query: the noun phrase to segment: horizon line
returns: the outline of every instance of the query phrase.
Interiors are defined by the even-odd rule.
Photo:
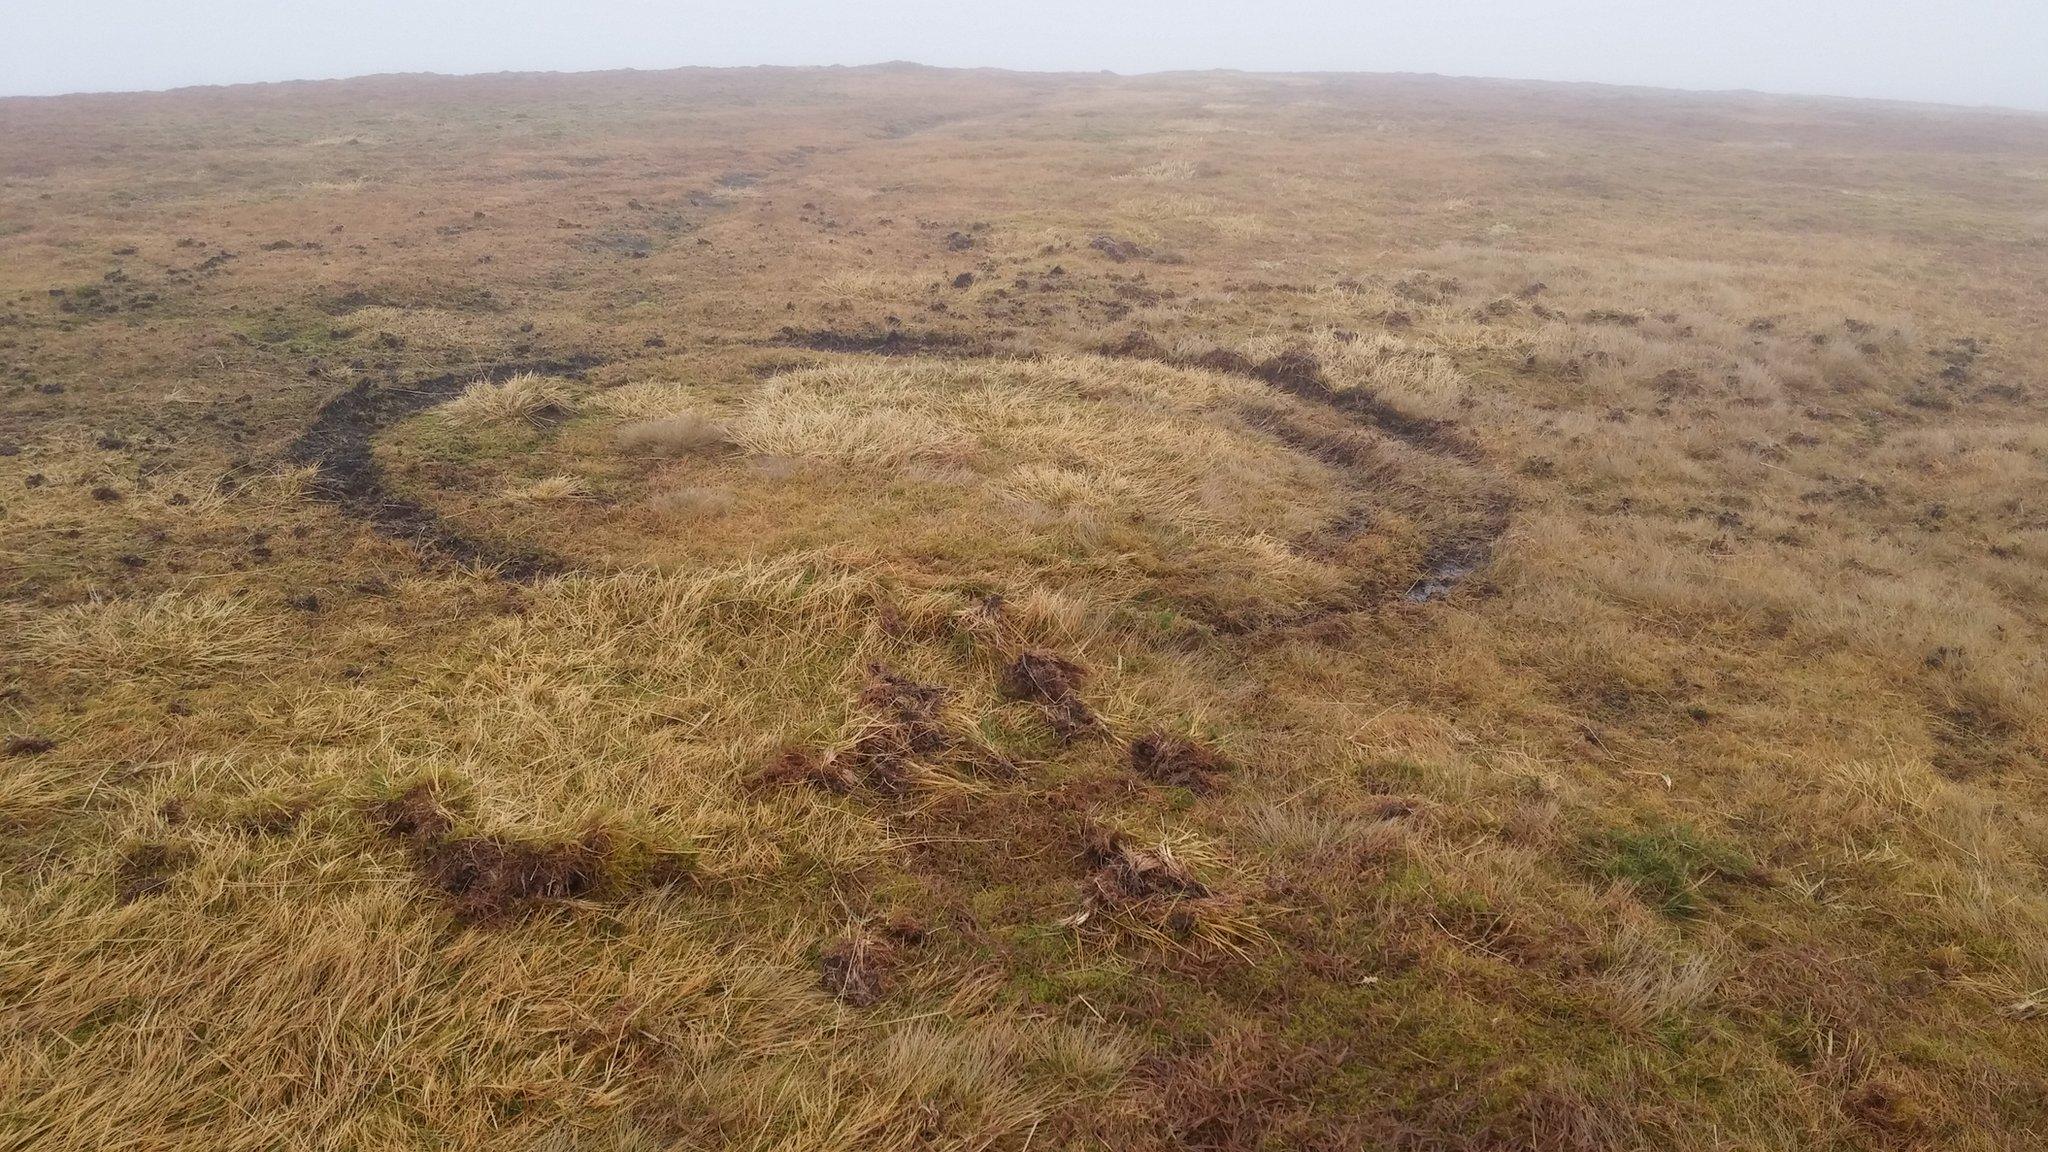
[[[412,78],[457,81],[509,76],[564,77],[628,74],[653,76],[684,72],[786,71],[791,72],[870,71],[893,68],[945,73],[988,73],[1024,76],[1110,78],[1128,80],[1223,74],[1251,77],[1378,77],[1602,89],[1693,97],[1738,97],[1869,104],[1896,108],[2048,117],[2048,109],[1986,103],[1974,104],[1889,97],[1747,88],[1690,88],[1593,80],[1574,80],[1406,70],[1262,69],[1224,66],[1123,72],[1112,69],[1040,69],[974,65],[931,65],[905,58],[860,63],[802,64],[770,63],[730,65],[684,64],[654,68],[630,66],[571,69],[512,68],[449,72],[426,70],[365,72],[343,75],[184,84],[158,88],[116,89],[80,89],[55,92],[0,93],[0,101],[35,101],[111,97],[167,96],[193,92],[308,85],[339,85],[372,80]]]

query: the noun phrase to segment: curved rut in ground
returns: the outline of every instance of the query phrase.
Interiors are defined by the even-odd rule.
[[[1254,378],[1283,393],[1343,415],[1348,426],[1398,441],[1424,453],[1475,468],[1483,457],[1479,448],[1456,424],[1403,411],[1368,389],[1334,389],[1323,375],[1319,361],[1304,352],[1287,352],[1257,363],[1233,351],[1217,349],[1196,358],[1173,358],[1150,339],[1134,338],[1103,350],[1107,354]],[[1496,484],[1481,497],[1476,521],[1468,531],[1449,534],[1435,543],[1424,557],[1423,572],[1402,595],[1413,603],[1440,599],[1490,561],[1494,546],[1510,522],[1511,498]],[[1369,482],[1377,478],[1368,471],[1368,457],[1342,437],[1268,420],[1265,428],[1292,446]],[[1340,612],[1342,608],[1312,609],[1304,623]]]
[[[524,371],[577,378],[604,361],[598,357],[572,354],[564,358],[500,363],[421,379],[402,386],[362,383],[329,399],[311,425],[285,448],[285,459],[318,468],[317,496],[385,534],[447,560],[490,567],[509,580],[526,581],[567,571],[571,566],[536,549],[512,547],[457,531],[430,507],[389,491],[374,455],[374,437],[383,430],[448,401],[476,380],[501,380]],[[1406,413],[1367,390],[1332,388],[1314,357],[1294,351],[1257,362],[1222,348],[1195,358],[1172,357],[1150,340],[1128,339],[1102,354],[1242,376],[1343,417],[1340,428],[1309,427],[1273,412],[1244,412],[1262,430],[1369,485],[1383,481],[1372,445],[1383,436],[1467,469],[1479,465],[1480,450],[1456,424]],[[1420,573],[1399,596],[1413,603],[1441,599],[1490,561],[1494,546],[1509,524],[1511,500],[1497,485],[1483,491],[1461,529],[1444,534],[1425,554]],[[1001,354],[963,337],[890,333],[873,335],[785,330],[772,342],[830,352],[883,356],[930,355],[989,359]],[[1314,605],[1278,619],[1217,622],[1220,631],[1236,634],[1302,626],[1368,606],[1354,601]],[[1370,516],[1361,512],[1338,532],[1362,530]]]
[[[285,460],[317,468],[315,495],[386,536],[405,541],[427,553],[460,563],[489,566],[508,579],[526,581],[566,570],[565,564],[543,553],[479,539],[456,530],[430,508],[389,491],[374,454],[374,437],[382,430],[446,402],[477,380],[501,380],[526,372],[577,377],[603,361],[596,357],[573,355],[564,359],[500,363],[423,379],[401,386],[360,383],[323,403],[311,425],[284,448]]]
[[[1476,443],[1455,423],[1406,412],[1367,389],[1336,389],[1329,384],[1317,359],[1303,352],[1288,352],[1259,362],[1222,347],[1196,357],[1177,357],[1141,330],[1094,352],[1113,358],[1146,360],[1179,368],[1204,370],[1256,380],[1283,394],[1324,408],[1344,418],[1341,428],[1320,428],[1287,421],[1279,411],[1241,413],[1262,429],[1290,446],[1370,485],[1383,479],[1371,438],[1386,437],[1435,457],[1476,470],[1484,455]],[[1444,534],[1426,552],[1419,574],[1400,595],[1405,601],[1421,603],[1441,599],[1486,565],[1510,522],[1512,502],[1504,488],[1493,483],[1485,486],[1462,529]],[[777,346],[884,357],[931,356],[953,359],[995,359],[1006,354],[976,339],[947,333],[914,333],[895,328],[854,332],[785,328],[770,342]],[[1362,607],[1357,604],[1326,604],[1277,620],[1221,625],[1221,630],[1235,633],[1303,625]],[[1362,509],[1337,527],[1340,532],[1363,530],[1370,514]]]

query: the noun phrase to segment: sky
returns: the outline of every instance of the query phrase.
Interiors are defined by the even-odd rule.
[[[1017,0],[337,0],[0,0],[0,95],[34,95],[426,71],[447,73],[772,64],[857,64],[906,59],[932,65],[1134,73],[1186,69],[1408,72],[1869,97],[2048,110],[2048,0]]]

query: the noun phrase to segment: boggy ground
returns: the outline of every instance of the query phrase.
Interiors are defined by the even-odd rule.
[[[2043,898],[2044,336],[2048,280],[2048,120],[2004,113],[1407,78],[1030,76],[887,69],[420,78],[0,102],[0,1142],[7,1147],[2036,1149],[2048,1134],[2048,901]]]

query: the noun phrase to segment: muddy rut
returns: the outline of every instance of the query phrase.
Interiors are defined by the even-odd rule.
[[[510,547],[458,532],[431,508],[390,492],[374,456],[374,438],[380,431],[448,401],[476,380],[501,380],[526,372],[577,377],[601,362],[597,357],[571,356],[565,359],[505,363],[436,376],[401,385],[359,384],[331,398],[319,409],[312,424],[284,449],[286,460],[318,469],[314,494],[387,536],[410,543],[430,555],[459,563],[489,566],[508,579],[526,581],[564,570],[560,561],[537,551]]]
[[[1476,444],[1454,423],[1405,412],[1368,389],[1335,389],[1324,376],[1319,361],[1304,352],[1288,352],[1257,363],[1233,351],[1219,349],[1189,360],[1167,356],[1150,340],[1134,340],[1104,352],[1253,378],[1281,392],[1341,414],[1348,425],[1399,441],[1408,447],[1470,467],[1479,465],[1482,454]],[[1493,548],[1510,523],[1511,500],[1505,490],[1494,484],[1480,497],[1480,508],[1473,522],[1436,540],[1423,559],[1423,574],[1404,591],[1403,598],[1411,602],[1426,602],[1442,598],[1491,560]],[[1365,454],[1349,448],[1342,440],[1270,421],[1266,428],[1291,445],[1367,481],[1372,480]],[[1313,610],[1311,617],[1327,616],[1342,609]]]
[[[331,398],[285,451],[285,459],[318,468],[316,495],[387,536],[405,541],[438,558],[490,567],[509,580],[527,581],[567,570],[564,562],[534,549],[512,547],[459,532],[429,507],[389,491],[373,452],[377,433],[448,401],[478,379],[499,380],[524,372],[577,377],[603,361],[595,356],[572,355],[565,358],[503,363],[425,378],[401,386],[360,384]],[[1262,429],[1296,449],[1348,473],[1367,486],[1382,480],[1371,446],[1379,436],[1470,469],[1480,464],[1480,450],[1456,424],[1407,413],[1365,389],[1335,389],[1313,356],[1293,351],[1258,362],[1221,348],[1194,358],[1173,357],[1149,338],[1138,335],[1099,350],[1102,354],[1247,377],[1342,417],[1342,423],[1330,429],[1284,420],[1277,411],[1245,413]],[[1488,486],[1472,511],[1430,546],[1417,577],[1398,595],[1417,604],[1442,599],[1487,564],[1510,519],[1511,500],[1499,486]],[[961,358],[993,358],[1003,354],[961,337],[890,332],[872,335],[784,329],[772,343],[832,352],[882,356],[937,355]],[[1343,602],[1314,605],[1279,619],[1216,622],[1221,632],[1238,633],[1304,626],[1363,606]],[[1345,519],[1360,531],[1370,518],[1363,512]]]
[[[1343,422],[1332,428],[1306,426],[1286,419],[1277,408],[1244,412],[1253,423],[1297,451],[1310,455],[1368,485],[1382,480],[1374,443],[1381,436],[1470,470],[1480,467],[1483,455],[1477,444],[1455,423],[1406,412],[1368,389],[1337,389],[1328,382],[1316,357],[1303,352],[1286,352],[1259,362],[1222,347],[1195,357],[1177,357],[1143,331],[1094,350],[1111,358],[1136,359],[1254,379],[1278,392],[1338,414]],[[1469,514],[1432,544],[1423,558],[1420,574],[1399,594],[1402,600],[1419,604],[1442,599],[1490,562],[1496,542],[1510,524],[1512,500],[1502,486],[1487,483]],[[784,328],[772,344],[835,353],[894,357],[927,355],[958,359],[992,359],[1010,355],[968,338],[946,333],[914,333],[895,328],[857,332]],[[1321,604],[1278,620],[1217,622],[1218,630],[1233,633],[1301,626],[1360,608],[1360,604]],[[1339,534],[1360,531],[1370,522],[1370,511],[1360,509],[1335,527]]]

